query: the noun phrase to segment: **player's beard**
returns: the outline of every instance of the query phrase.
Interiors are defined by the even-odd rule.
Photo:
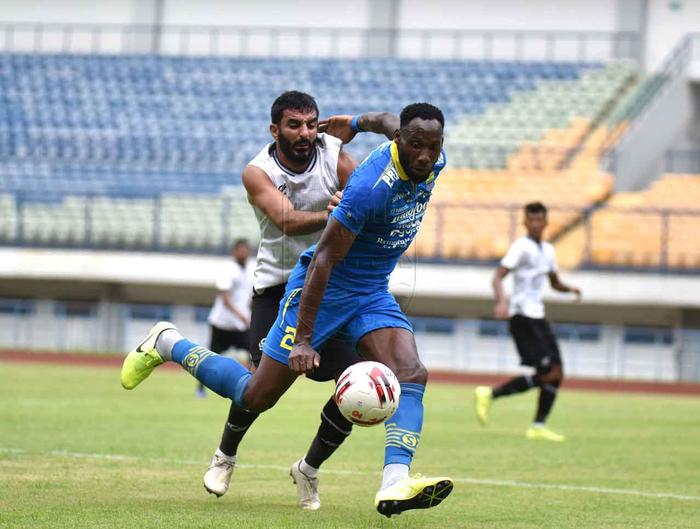
[[[286,138],[283,134],[279,134],[277,141],[277,145],[287,159],[291,162],[301,164],[309,162],[315,152],[314,144],[307,140],[299,140],[293,143]],[[294,151],[295,148],[304,145],[310,145],[305,154],[299,154]]]

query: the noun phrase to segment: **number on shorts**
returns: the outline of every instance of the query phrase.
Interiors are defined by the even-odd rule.
[[[296,328],[290,326],[286,326],[285,333],[286,333],[280,343],[280,346],[291,351],[293,347],[293,343],[295,338],[296,332]]]

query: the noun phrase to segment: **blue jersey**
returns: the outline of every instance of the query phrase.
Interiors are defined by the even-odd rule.
[[[389,278],[402,254],[408,249],[418,231],[439,173],[445,166],[446,158],[443,150],[428,179],[424,183],[414,184],[409,180],[399,161],[397,144],[392,141],[383,144],[373,151],[353,172],[345,189],[339,206],[334,209],[332,216],[354,234],[356,238],[343,261],[336,266],[331,276],[331,282],[337,286],[362,293],[388,288]],[[316,246],[314,245],[301,256],[301,263],[308,266]]]

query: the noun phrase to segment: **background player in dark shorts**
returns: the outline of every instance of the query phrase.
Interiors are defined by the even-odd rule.
[[[493,312],[497,319],[509,319],[509,327],[522,363],[535,369],[534,375],[516,377],[495,388],[484,386],[476,387],[475,400],[477,418],[484,426],[489,420],[489,409],[493,400],[501,397],[525,392],[534,387],[540,387],[540,395],[534,423],[526,432],[527,439],[543,439],[560,442],[566,440],[564,436],[554,432],[545,426],[545,422],[552,408],[564,377],[562,359],[553,329],[546,319],[542,297],[546,278],[554,290],[575,293],[580,301],[581,291],[576,287],[568,286],[560,281],[553,246],[542,240],[542,234],[547,225],[547,209],[540,202],[525,205],[525,225],[528,235],[515,241],[502,261],[493,280],[493,286],[497,301]],[[514,276],[514,291],[509,304],[504,294],[502,279],[511,272]]]
[[[530,366],[543,372],[550,371],[553,365],[563,365],[556,337],[550,323],[545,319],[534,319],[516,313],[509,321],[509,327],[510,333],[514,340],[522,365]]]

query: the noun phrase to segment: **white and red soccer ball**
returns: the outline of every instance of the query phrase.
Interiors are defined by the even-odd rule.
[[[349,367],[343,372],[338,380],[334,395],[334,399],[341,413],[351,422],[359,426],[374,426],[382,423],[391,417],[399,406],[401,391],[397,377],[388,367],[378,362],[364,361],[355,364]]]

